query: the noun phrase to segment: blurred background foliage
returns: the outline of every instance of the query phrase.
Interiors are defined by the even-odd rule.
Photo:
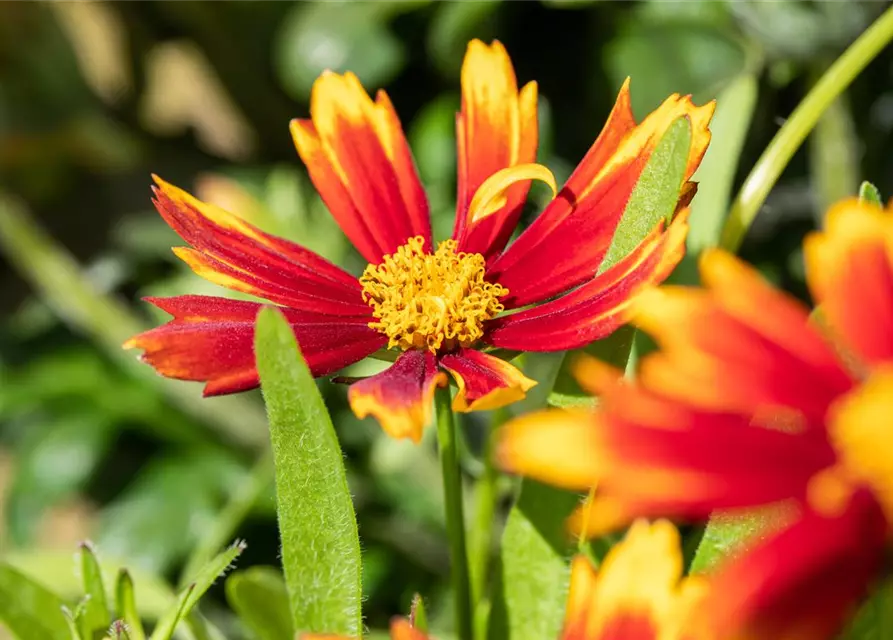
[[[4,248],[0,328],[0,556],[58,590],[71,583],[71,553],[80,539],[93,539],[104,562],[127,562],[149,599],[237,535],[249,542],[238,566],[262,573],[279,562],[265,426],[259,393],[201,401],[199,385],[163,381],[117,346],[134,331],[164,321],[139,296],[221,292],[188,271],[169,250],[182,243],[151,209],[148,186],[153,172],[276,233],[303,244],[356,273],[364,266],[316,197],[289,139],[288,119],[306,116],[311,82],[326,68],[355,71],[368,89],[386,87],[403,121],[432,204],[436,236],[445,237],[452,228],[455,182],[454,115],[459,103],[458,71],[469,38],[500,39],[509,48],[521,83],[535,78],[540,83],[541,160],[565,179],[599,132],[624,77],[631,76],[635,112],[640,118],[672,92],[693,93],[699,104],[716,96],[745,74],[758,79],[758,97],[737,167],[725,167],[740,181],[786,117],[829,63],[887,6],[881,2],[638,1],[413,2],[3,2],[0,6],[0,240]],[[385,438],[372,422],[356,420],[346,406],[344,388],[320,381],[344,448],[363,541],[367,624],[382,629],[391,615],[407,610],[414,591],[433,598],[439,612],[448,569],[433,441],[418,447]],[[830,200],[853,192],[863,177],[893,193],[893,52],[877,58],[824,119],[774,189],[745,243],[742,253],[788,290],[805,296],[800,242]],[[253,637],[236,623],[222,585],[216,585],[202,611],[231,637]],[[481,473],[479,457],[486,417],[466,419],[468,476]],[[548,356],[526,361],[533,377],[549,368]],[[548,195],[534,189],[527,221]],[[367,361],[351,369],[354,375],[381,365]],[[508,501],[511,482],[498,487]]]

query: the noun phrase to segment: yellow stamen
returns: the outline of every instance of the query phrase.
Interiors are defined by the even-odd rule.
[[[389,347],[427,349],[433,352],[471,345],[483,336],[483,323],[505,309],[498,299],[509,294],[505,287],[485,281],[485,258],[477,253],[456,253],[457,244],[453,239],[442,242],[434,253],[425,252],[423,238],[419,236],[411,239],[394,253],[384,257],[380,264],[368,266],[360,278],[364,300],[373,308],[373,316],[379,320],[368,325],[389,337]]]

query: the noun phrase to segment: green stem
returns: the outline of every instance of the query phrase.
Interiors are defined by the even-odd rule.
[[[472,602],[478,604],[483,600],[486,586],[493,532],[493,525],[496,502],[498,498],[497,483],[500,475],[493,462],[493,452],[494,436],[497,429],[509,416],[508,410],[503,408],[492,412],[492,419],[483,452],[483,472],[475,485],[474,506],[474,518],[469,535],[469,555]]]
[[[446,523],[450,552],[457,632],[458,640],[472,640],[472,623],[471,592],[463,508],[462,482],[459,463],[455,422],[451,407],[450,391],[448,387],[438,389],[435,395],[438,443],[442,467]]]
[[[745,180],[735,200],[723,230],[721,246],[730,251],[736,251],[770,191],[793,156],[825,111],[852,81],[877,55],[893,38],[893,8],[889,8],[843,53],[816,84],[794,111],[767,147]]]

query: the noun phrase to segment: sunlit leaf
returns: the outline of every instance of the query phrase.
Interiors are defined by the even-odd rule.
[[[134,584],[129,572],[123,569],[119,571],[115,589],[116,613],[119,620],[123,621],[127,628],[129,640],[145,640],[145,634],[136,605]]]
[[[83,610],[77,621],[82,637],[88,640],[97,636],[103,637],[111,622],[110,614],[100,566],[93,549],[89,543],[82,543],[79,550],[80,558],[80,572],[85,595]]]
[[[257,640],[277,640],[294,637],[288,594],[282,575],[279,570],[269,567],[254,567],[232,574],[225,583],[227,601],[245,625]]]
[[[346,478],[341,450],[329,415],[313,378],[302,357],[291,328],[279,312],[266,307],[259,315],[256,332],[257,365],[268,413],[276,473],[276,485],[282,562],[289,595],[293,624],[297,631],[344,634],[353,637],[361,633],[361,559],[355,514]]]
[[[31,640],[57,640],[70,637],[69,628],[63,613],[64,602],[52,592],[5,563],[0,562],[0,622],[19,638]]]
[[[873,184],[867,181],[863,181],[860,186],[858,194],[859,200],[870,204],[874,204],[883,208],[883,201],[879,189]]]

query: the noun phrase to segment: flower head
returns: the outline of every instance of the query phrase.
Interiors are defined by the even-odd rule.
[[[470,42],[462,70],[462,108],[457,117],[458,191],[453,238],[433,244],[428,204],[399,121],[388,96],[380,90],[372,100],[353,74],[322,73],[310,95],[310,118],[293,120],[290,128],[298,151],[324,203],[368,266],[358,279],[304,248],[265,233],[237,217],[156,178],[155,203],[162,216],[191,247],[174,250],[196,273],[218,284],[282,306],[314,376],[328,375],[385,347],[401,351],[389,369],[351,385],[348,399],[357,416],[374,415],[390,435],[418,440],[431,415],[430,398],[452,375],[459,390],[454,400],[455,411],[489,410],[520,399],[535,383],[510,364],[483,350],[493,348],[526,351],[553,351],[576,348],[607,335],[627,320],[631,295],[638,287],[662,281],[683,255],[688,203],[695,190],[689,180],[707,148],[713,103],[696,108],[688,97],[672,96],[638,125],[631,114],[628,82],[624,83],[606,126],[560,192],[549,170],[535,163],[537,144],[537,85],[531,82],[519,89],[511,62],[501,43]],[[125,346],[144,349],[143,359],[165,376],[206,382],[206,395],[236,392],[258,386],[252,343],[254,319],[260,304],[213,297],[186,296],[148,300],[174,316],[167,324],[132,338]],[[693,134],[677,212],[669,223],[661,222],[627,257],[600,272],[626,204],[652,152],[670,124],[687,117]],[[531,226],[509,245],[532,180],[544,180],[557,194]]]
[[[635,322],[654,337],[662,349],[643,360],[636,383],[622,381],[619,373],[591,360],[579,363],[578,378],[602,399],[595,415],[550,412],[519,419],[504,430],[500,453],[504,467],[570,488],[599,487],[596,497],[572,523],[592,535],[642,516],[663,515],[703,519],[716,510],[782,505],[785,514],[775,533],[732,560],[718,576],[707,608],[722,628],[766,637],[831,638],[878,571],[893,518],[893,312],[893,214],[871,204],[849,199],[830,209],[824,230],[806,238],[807,278],[819,312],[812,317],[801,304],[770,287],[755,271],[721,250],[708,251],[700,260],[704,289],[669,287],[647,291],[635,302]]]

